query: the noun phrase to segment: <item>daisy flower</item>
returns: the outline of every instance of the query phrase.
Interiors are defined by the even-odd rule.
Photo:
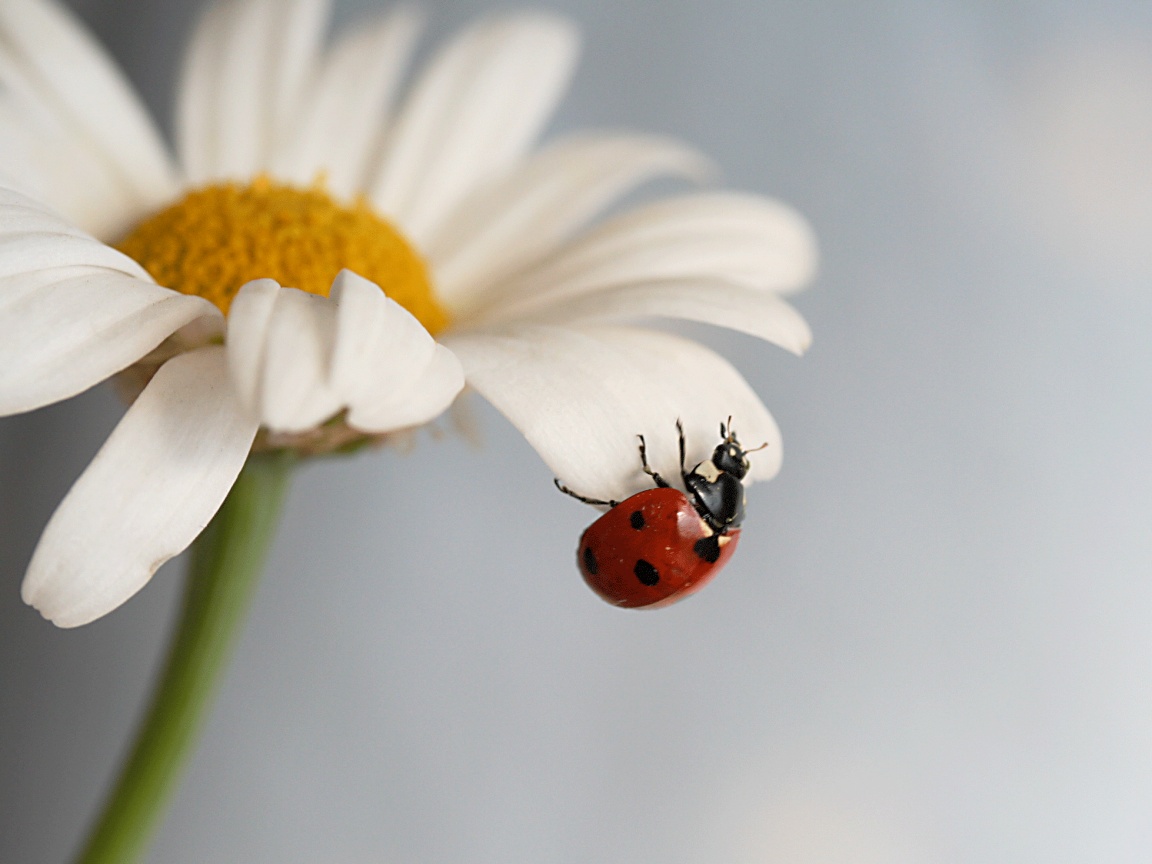
[[[749,479],[769,479],[780,467],[780,433],[756,394],[727,362],[695,341],[635,324],[638,318],[684,319],[740,330],[800,354],[810,341],[808,327],[780,295],[803,286],[815,266],[814,242],[805,221],[785,205],[750,195],[701,191],[605,216],[619,198],[655,176],[705,177],[709,163],[688,147],[661,137],[611,132],[569,135],[534,150],[536,140],[567,85],[578,50],[572,24],[548,12],[485,17],[440,48],[404,94],[399,86],[421,25],[418,14],[401,8],[326,43],[327,0],[227,0],[211,6],[192,38],[176,95],[175,146],[171,151],[122,74],[66,10],[51,0],[2,0],[0,19],[0,415],[31,411],[115,377],[132,400],[122,420],[60,505],[42,535],[23,585],[23,598],[61,627],[82,625],[116,608],[142,587],[161,564],[190,545],[220,507],[251,453],[287,448],[305,454],[352,448],[430,422],[448,407],[467,383],[507,416],[566,485],[605,498],[621,498],[645,484],[635,456],[636,434],[648,436],[657,470],[675,476],[675,420],[682,418],[694,458],[706,458],[717,422],[732,415],[744,440],[769,443]]]

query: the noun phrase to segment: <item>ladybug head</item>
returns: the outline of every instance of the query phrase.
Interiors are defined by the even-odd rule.
[[[723,440],[714,450],[711,461],[718,470],[735,476],[738,480],[743,480],[751,466],[747,454],[765,448],[767,443],[753,450],[745,450],[740,444],[733,429],[730,416],[727,423],[721,422],[720,427],[720,433]]]

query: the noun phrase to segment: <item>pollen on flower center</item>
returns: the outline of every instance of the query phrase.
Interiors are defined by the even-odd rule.
[[[253,279],[271,278],[283,285],[326,296],[337,272],[346,268],[380,285],[388,296],[408,309],[433,334],[447,326],[448,316],[434,294],[424,263],[402,235],[361,200],[347,207],[336,202],[320,187],[305,189],[279,184],[262,177],[250,184],[223,183],[192,190],[180,201],[140,223],[116,247],[142,265],[160,285],[208,299],[226,313],[239,288]]]

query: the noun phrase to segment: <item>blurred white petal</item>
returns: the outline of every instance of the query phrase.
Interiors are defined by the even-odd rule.
[[[730,416],[742,442],[751,447],[767,442],[769,447],[754,455],[748,480],[768,480],[779,470],[782,443],[776,424],[751,388],[729,363],[697,343],[670,334],[622,327],[567,328],[535,326],[518,328],[503,334],[464,335],[443,340],[462,361],[468,382],[515,425],[564,484],[587,496],[620,500],[651,484],[640,470],[636,435],[647,437],[652,465],[670,480],[679,476],[675,421],[681,419],[687,432],[691,465],[707,457],[718,442],[719,423]]]
[[[216,153],[215,131],[216,127],[214,96],[216,72],[224,46],[225,34],[234,14],[233,9],[219,2],[208,6],[199,21],[185,53],[176,95],[174,127],[177,152],[187,178],[194,183],[204,182],[211,175]]]
[[[494,306],[524,296],[558,298],[605,287],[650,281],[699,279],[720,280],[785,293],[801,288],[814,274],[816,255],[814,236],[806,221],[790,207],[769,199],[731,193],[685,196],[657,202],[608,220],[537,266],[531,267],[485,300]]]
[[[560,16],[539,12],[489,18],[470,28],[440,50],[417,83],[399,116],[370,195],[378,209],[404,227],[406,236],[420,244],[433,234],[439,224],[468,193],[513,165],[534,141],[567,85],[577,53],[578,37],[572,24]]]
[[[295,133],[306,96],[317,74],[333,0],[280,0],[273,4],[277,30],[268,40],[269,65],[267,71],[267,86],[270,96],[265,110],[269,112],[268,127],[269,139],[265,146],[264,167],[281,136]]]
[[[729,283],[693,281],[648,282],[604,288],[551,302],[536,302],[533,296],[494,310],[493,323],[528,320],[539,323],[564,324],[623,321],[646,317],[685,319],[727,328],[761,338],[798,355],[804,353],[811,344],[811,331],[802,316],[788,303],[772,293]]]
[[[435,272],[438,292],[449,304],[469,306],[473,296],[555,248],[615,200],[646,181],[661,176],[676,175],[702,180],[710,173],[711,164],[704,156],[674,140],[653,136],[587,133],[563,138],[528,158],[500,181],[469,196],[427,243],[424,251]]]
[[[70,130],[65,120],[34,91],[23,92],[15,87],[4,57],[0,51],[0,185],[18,190],[68,215],[69,219],[89,232],[105,238],[118,235],[139,210],[128,188],[115,176],[92,143]]]
[[[5,0],[0,5],[0,89],[5,90],[2,115],[4,131],[0,138],[0,168],[27,188],[49,193],[52,202],[89,230],[107,237],[116,234],[132,221],[171,197],[176,191],[176,175],[161,137],[127,80],[103,50],[62,6],[42,0]],[[51,175],[55,169],[81,185],[62,188]]]
[[[34,554],[22,587],[22,598],[62,628],[83,625],[119,606],[142,588],[163,563],[186,548],[200,534],[220,506],[244,464],[257,427],[237,405],[227,373],[223,348],[213,347],[175,357],[162,367],[127,413],[53,515]]]
[[[322,172],[327,188],[337,197],[350,198],[365,187],[370,160],[374,158],[401,78],[419,33],[422,16],[403,6],[373,24],[355,29],[340,38],[327,54],[301,105],[300,115],[292,119],[289,129],[283,129],[275,148],[271,165],[274,176],[302,185],[311,184]]]
[[[177,138],[180,154],[190,180],[197,183],[215,179],[247,180],[268,167],[277,133],[296,120],[302,91],[314,72],[320,43],[328,19],[330,0],[218,0],[202,18],[187,54],[177,97]]]
[[[278,13],[276,0],[218,0],[230,8],[230,21],[221,35],[222,39],[211,73],[214,77],[209,106],[214,122],[214,157],[206,177],[191,177],[193,181],[226,179],[247,180],[260,169],[271,130],[270,115],[270,95],[268,73],[271,63],[272,38],[277,29],[274,16]]]

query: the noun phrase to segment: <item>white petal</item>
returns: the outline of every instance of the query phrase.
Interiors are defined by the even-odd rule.
[[[184,295],[104,267],[59,267],[0,278],[0,416],[24,412],[71,397],[99,383],[144,356],[182,326],[202,317],[219,316],[217,308],[201,298]]]
[[[215,87],[211,94],[211,107],[216,112],[215,157],[209,179],[248,179],[262,167],[262,158],[267,151],[271,133],[271,94],[268,84],[268,74],[273,65],[271,41],[275,31],[273,16],[277,12],[275,0],[239,0],[233,2],[229,24],[224,31],[215,69]]]
[[[136,361],[179,328],[197,319],[219,317],[219,311],[209,302],[157,286],[133,260],[91,238],[31,200],[12,190],[0,188],[0,415],[24,412],[77,394]]]
[[[291,288],[278,288],[273,280],[258,280],[244,286],[234,299],[228,319],[227,343],[230,369],[241,404],[262,424],[275,431],[298,432],[313,428],[336,414],[341,407],[340,399],[329,385],[329,362],[333,348],[336,326],[335,306],[329,299]]]
[[[45,268],[75,265],[106,268],[151,281],[147,273],[131,258],[92,238],[25,195],[10,189],[0,188],[0,278],[34,272]]]
[[[422,368],[413,372],[406,385],[386,393],[379,388],[351,408],[348,419],[350,426],[370,432],[379,433],[421,425],[434,419],[446,410],[463,388],[465,383],[463,370],[460,361],[451,350],[437,343],[430,361]]]
[[[418,320],[371,282],[347,270],[336,278],[328,298],[280,287],[271,279],[245,284],[233,302],[228,319],[227,340],[230,370],[240,401],[254,418],[275,431],[298,432],[313,428],[347,407],[349,425],[367,432],[385,432],[426,422],[443,412],[463,386],[463,374],[456,356],[435,342]]]
[[[34,87],[18,93],[5,65],[4,53],[0,52],[0,90],[7,86],[7,92],[0,92],[0,184],[23,192],[67,214],[71,221],[100,236],[109,237],[119,234],[140,209],[130,192],[114,174],[92,143],[75,132],[53,107],[46,106]]]
[[[657,317],[690,320],[727,328],[759,337],[800,356],[810,346],[812,335],[807,323],[793,307],[774,293],[722,282],[683,281],[653,282],[609,287],[550,302],[546,298],[526,297],[520,302],[496,309],[491,321],[529,320],[540,323],[562,324],[622,321],[644,317]]]
[[[338,308],[337,334],[332,361],[332,386],[349,410],[348,419],[349,426],[371,432],[385,432],[427,422],[444,411],[463,387],[463,373],[458,359],[443,346],[439,346],[411,313],[385,295],[377,285],[349,271],[342,271],[333,285],[331,296]]]
[[[312,75],[318,48],[328,17],[330,0],[225,0],[210,8],[198,27],[189,50],[178,93],[177,134],[181,156],[191,181],[198,182],[222,178],[247,179],[268,167],[277,134],[296,118],[302,89]]]
[[[92,239],[87,233],[60,215],[43,202],[12,187],[0,184],[0,233],[21,233],[37,231]],[[139,266],[127,259],[130,266]]]
[[[267,332],[281,287],[274,279],[258,279],[245,284],[234,298],[230,306],[226,324],[226,339],[229,370],[239,403],[255,417],[259,418],[262,394]]]
[[[216,114],[214,150],[215,156],[209,179],[245,179],[257,172],[270,132],[267,112],[269,93],[266,88],[267,72],[271,64],[269,45],[270,14],[274,11],[274,0],[238,0],[232,3],[231,21],[223,33],[215,71],[216,79],[210,105]]]
[[[370,197],[379,209],[402,225],[407,236],[420,245],[432,234],[438,224],[465,195],[511,166],[532,144],[565,88],[576,57],[578,40],[574,27],[565,19],[544,12],[487,19],[467,30],[440,51],[418,83],[400,114]]]
[[[18,121],[26,121],[30,130],[23,143],[39,143],[59,158],[66,152],[86,167],[92,189],[75,190],[74,200],[54,202],[68,205],[69,215],[83,219],[86,228],[109,235],[172,197],[177,187],[175,173],[159,133],[132,89],[112,61],[63,7],[43,0],[5,0],[0,5],[0,80],[13,100],[8,106],[20,105]],[[51,166],[28,152],[32,168]],[[97,195],[112,189],[119,186],[119,194]],[[98,202],[103,212],[93,212]]]
[[[497,183],[470,196],[427,244],[424,251],[435,271],[438,294],[450,303],[459,304],[552,250],[619,197],[644,182],[659,176],[678,175],[702,180],[710,173],[711,165],[703,156],[674,140],[652,136],[613,134],[583,134],[566,137],[530,157]]]
[[[257,427],[239,408],[227,376],[223,348],[212,347],[176,357],[162,367],[127,413],[54,513],[33,556],[22,589],[23,599],[60,627],[83,625],[115,609],[143,587],[162,564],[185,549],[201,532],[219,508],[243,466]]]
[[[341,38],[330,50],[289,130],[284,130],[270,165],[275,176],[300,184],[310,184],[323,172],[327,188],[336,196],[349,198],[365,189],[370,159],[375,155],[397,89],[418,35],[422,18],[411,9],[401,7],[371,26],[358,27]]]
[[[339,398],[328,386],[328,370],[335,334],[335,310],[329,299],[294,289],[282,289],[270,320],[265,344],[264,373],[260,416],[266,426],[277,431],[303,431],[318,425],[338,412],[341,406]]]
[[[279,30],[272,46],[268,88],[270,92],[270,100],[267,108],[270,112],[270,135],[269,149],[273,151],[282,136],[294,133],[295,126],[299,122],[303,99],[316,74],[327,26],[331,15],[332,0],[281,0],[276,5]]]
[[[177,150],[186,175],[194,183],[204,182],[212,175],[216,158],[216,129],[219,121],[215,114],[215,93],[217,72],[223,50],[226,30],[234,14],[233,7],[218,2],[210,5],[200,19],[186,52],[177,91],[174,125]]]
[[[556,475],[572,489],[590,497],[620,500],[651,484],[640,470],[636,435],[646,436],[652,466],[671,482],[679,477],[675,422],[680,417],[687,432],[689,467],[706,458],[719,440],[719,423],[730,416],[742,442],[751,447],[767,441],[769,447],[753,456],[749,480],[769,479],[778,471],[782,452],[778,428],[754,392],[730,364],[703,346],[671,334],[628,328],[586,328],[526,327],[498,335],[470,334],[444,340],[464,364],[467,381],[516,426]]]
[[[816,258],[814,235],[804,218],[783,203],[753,196],[724,193],[681,197],[658,202],[613,218],[484,299],[493,307],[527,296],[558,298],[615,285],[668,280],[720,280],[783,293],[798,289],[813,275]]]

